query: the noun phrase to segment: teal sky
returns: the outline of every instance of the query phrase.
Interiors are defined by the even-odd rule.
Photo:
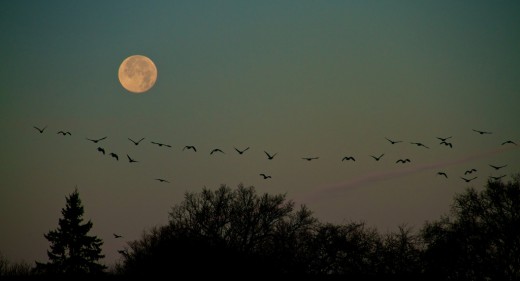
[[[198,192],[205,186],[214,190],[221,184],[255,186],[259,192],[286,193],[288,198],[309,206],[320,220],[333,222],[364,221],[385,233],[404,223],[419,229],[426,220],[436,219],[448,211],[454,195],[471,185],[481,189],[489,177],[520,172],[520,150],[515,145],[500,145],[508,139],[520,144],[520,16],[519,1],[91,1],[84,3],[65,1],[3,1],[0,5],[0,128],[3,132],[0,141],[0,252],[10,260],[45,261],[48,244],[42,234],[56,228],[66,197],[77,186],[86,211],[85,217],[95,223],[91,232],[104,240],[105,263],[112,264],[119,258],[117,251],[150,227],[167,223],[169,209],[183,199],[184,192]],[[124,58],[138,53],[154,60],[159,72],[155,87],[141,95],[128,93],[118,82],[117,71]],[[477,179],[467,184],[460,177],[469,169],[477,168]],[[120,162],[97,153],[97,146],[120,155]],[[451,137],[452,149],[439,144],[437,137]],[[170,144],[172,148],[152,146],[150,140]],[[109,137],[96,145],[84,138]],[[213,148],[221,148],[226,155],[208,155]],[[195,145],[199,152],[183,151],[184,145]],[[130,165],[126,160],[127,153],[141,162]],[[137,147],[126,138],[137,139],[147,138]],[[263,150],[279,154],[270,162]],[[251,149],[240,156],[232,147]],[[396,164],[398,158],[410,158],[412,163]],[[49,126],[41,135],[32,126]],[[404,141],[392,146],[384,137]],[[472,129],[494,132],[489,135],[478,135]],[[73,136],[57,135],[58,130],[69,130]],[[345,156],[355,156],[356,162],[340,161]],[[409,142],[422,142],[431,149],[414,146]],[[496,172],[488,164],[508,166]],[[321,157],[310,163],[300,158],[314,156]],[[124,240],[113,240],[112,233],[123,234]],[[169,179],[170,185],[153,180],[158,177]],[[369,156],[386,154],[378,163]],[[268,173],[273,179],[263,180],[259,173]],[[448,179],[435,175],[439,171],[446,171]]]

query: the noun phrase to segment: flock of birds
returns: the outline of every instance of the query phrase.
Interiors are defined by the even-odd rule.
[[[464,182],[468,183],[477,178],[478,176],[468,177],[477,171],[477,169],[474,168],[464,171],[464,176],[459,176]],[[438,144],[453,148],[453,144],[450,140],[452,136],[447,137],[436,137],[441,142]],[[106,136],[98,139],[87,138],[85,139],[91,142],[97,144],[109,138]],[[248,147],[241,149],[234,147],[233,148],[240,156],[250,149],[250,147]],[[171,145],[154,141],[150,141],[151,144],[161,147],[166,147],[171,148]],[[427,149],[430,149],[430,147],[420,142],[409,142],[410,144]],[[194,152],[198,151],[196,146],[192,145],[185,145],[182,150],[190,150]],[[278,153],[270,153],[264,150],[264,152],[268,160],[273,160]],[[226,154],[221,148],[213,148],[209,154],[212,155],[217,153]],[[369,155],[376,161],[380,161],[385,156],[385,152],[379,155]],[[401,140],[395,140],[385,137],[388,142],[393,145],[405,142]],[[350,155],[342,157],[341,161],[356,161],[355,157]],[[394,162],[404,164],[412,162],[408,157],[403,159],[398,159]],[[145,138],[144,137],[138,140],[128,139],[130,141],[136,146],[140,145]],[[41,134],[45,133],[47,126],[40,128],[42,127],[32,126]],[[481,135],[493,134],[492,132],[472,129],[475,132]],[[488,164],[496,171],[508,166],[507,164],[499,166]],[[56,133],[65,136],[71,136],[72,134],[68,131],[61,130]],[[317,156],[313,156],[311,157],[302,157],[303,160],[312,161],[321,158]],[[501,143],[501,145],[517,145],[514,141],[508,140]],[[96,150],[104,155],[107,155],[104,147],[98,146]],[[129,163],[138,163],[139,161],[126,154]],[[490,179],[495,180],[499,180],[505,177],[507,175],[501,175],[499,176],[490,176]],[[108,155],[119,161],[119,155],[111,151]],[[154,180],[164,183],[171,183],[167,179],[161,178],[155,178]],[[438,171],[437,175],[448,178],[448,174],[443,171]],[[258,174],[264,179],[269,179],[273,177],[264,173]]]

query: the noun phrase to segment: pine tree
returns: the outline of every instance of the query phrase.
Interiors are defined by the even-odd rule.
[[[61,274],[74,275],[97,274],[102,273],[106,267],[97,261],[105,256],[101,254],[102,240],[95,236],[91,236],[87,235],[94,224],[90,221],[83,223],[83,218],[84,210],[80,200],[78,190],[76,190],[66,198],[66,206],[61,211],[63,218],[59,218],[59,225],[57,229],[49,231],[44,237],[50,242],[50,248],[47,252],[49,263],[41,263],[37,262],[37,271],[46,274]]]

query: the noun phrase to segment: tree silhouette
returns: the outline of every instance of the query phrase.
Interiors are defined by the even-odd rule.
[[[82,224],[84,211],[77,188],[75,191],[66,198],[66,206],[61,211],[63,218],[59,218],[58,228],[49,232],[43,236],[50,242],[50,250],[46,251],[50,262],[44,263],[36,262],[36,270],[39,274],[82,275],[100,274],[107,268],[103,265],[98,263],[98,260],[104,257],[101,253],[102,240],[94,236],[87,235],[94,224],[90,221]]]
[[[516,175],[512,182],[488,181],[484,190],[478,191],[473,188],[468,189],[462,194],[456,196],[451,211],[451,216],[446,216],[437,221],[427,223],[423,229],[422,234],[426,247],[424,255],[426,273],[436,276],[438,280],[456,279],[461,280],[520,280],[520,259],[518,253],[520,253],[520,210],[520,175]]]

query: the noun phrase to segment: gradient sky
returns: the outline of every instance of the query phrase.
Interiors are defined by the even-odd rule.
[[[167,223],[170,208],[181,201],[185,192],[199,192],[204,186],[216,190],[220,184],[255,186],[260,193],[286,193],[288,198],[307,205],[320,220],[337,223],[362,220],[384,232],[396,230],[404,222],[418,230],[426,220],[433,220],[448,212],[453,196],[471,186],[481,189],[489,177],[520,172],[520,150],[515,145],[500,145],[508,139],[520,144],[520,1],[90,1],[83,3],[64,1],[2,1],[0,5],[0,130],[0,252],[11,261],[46,261],[49,244],[42,234],[56,228],[67,196],[77,187],[85,208],[85,218],[94,222],[91,232],[104,240],[105,263],[113,265],[126,241],[137,239],[146,228]],[[140,96],[126,92],[118,82],[117,71],[124,58],[138,53],[155,61],[159,74],[155,87]],[[476,168],[478,179],[466,184],[460,177],[467,169]],[[96,152],[98,146],[119,154],[120,162]],[[450,137],[453,149],[440,145],[436,137]],[[181,151],[185,145],[196,145],[199,152]],[[84,138],[109,137],[96,145]],[[172,148],[155,147],[150,140],[170,144]],[[213,148],[221,148],[226,155],[208,155]],[[241,156],[232,147],[252,147]],[[48,125],[47,130],[41,135],[32,127]],[[139,139],[147,138],[137,147],[126,138]],[[479,135],[471,129],[491,131],[492,135]],[[267,160],[264,150],[278,155],[271,161]],[[408,142],[423,142],[431,149],[414,146]],[[410,158],[412,163],[396,164],[398,158]],[[488,164],[509,166],[496,172]],[[128,164],[125,153],[141,162]],[[404,141],[392,146],[384,137]],[[321,157],[310,163],[300,158],[309,156]],[[57,135],[58,130],[69,130],[73,136]],[[355,156],[356,162],[340,161],[345,156]],[[153,180],[158,177],[169,179],[170,185]],[[386,154],[378,163],[369,156]],[[259,173],[268,173],[273,179],[263,180]],[[435,175],[439,171],[446,171],[448,179]],[[114,240],[112,232],[125,236]]]

